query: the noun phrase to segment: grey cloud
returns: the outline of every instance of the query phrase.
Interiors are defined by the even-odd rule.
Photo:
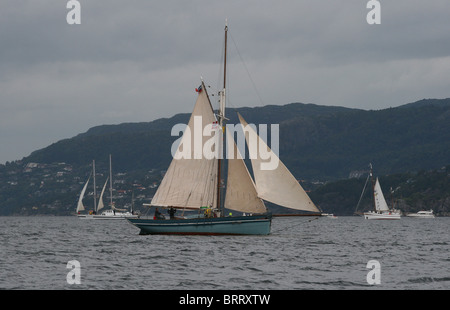
[[[447,73],[450,68],[450,18],[450,2],[443,0],[418,1],[414,0],[381,1],[382,14],[381,25],[368,25],[366,21],[366,1],[356,0],[339,1],[287,0],[168,1],[120,0],[101,1],[81,0],[81,25],[66,24],[66,0],[7,0],[0,3],[0,144],[12,146],[0,149],[0,163],[22,157],[59,139],[71,137],[95,125],[137,121],[147,121],[191,110],[195,95],[193,91],[202,75],[212,87],[219,85],[224,20],[228,17],[230,30],[229,86],[230,102],[233,106],[252,106],[264,104],[284,104],[296,101],[370,109],[385,108],[429,97],[441,98],[448,97]],[[259,92],[257,96],[239,57],[244,59]],[[233,41],[238,45],[240,56],[235,49]]]

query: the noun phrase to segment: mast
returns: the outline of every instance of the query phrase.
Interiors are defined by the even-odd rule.
[[[112,190],[113,192],[112,183],[112,166],[111,153],[109,156],[109,168],[110,172],[109,170],[110,176],[110,201],[111,209],[114,209],[113,202],[113,197]]]
[[[373,205],[373,209],[375,212],[377,211],[375,199],[375,181],[373,177],[373,170],[371,162],[369,165],[370,169],[370,174],[372,185],[372,189]]]
[[[93,180],[94,188],[94,210],[95,214],[97,212],[97,208],[96,193],[96,179],[95,164],[95,160],[93,160],[93,172],[94,182]]]
[[[358,214],[357,211],[360,204],[363,196],[365,192],[366,188],[370,178],[371,178],[371,174],[369,173],[366,179],[366,181],[364,185],[363,190],[361,194],[357,205],[355,209],[354,214]]]
[[[227,19],[225,23],[224,36],[224,71],[223,90],[219,92],[220,98],[220,106],[218,116],[219,120],[220,136],[221,139],[219,145],[218,171],[217,176],[217,207],[223,211],[223,207],[221,205],[221,173],[222,168],[221,161],[221,157],[223,153],[223,142],[224,122],[225,116],[226,94],[226,75],[227,53],[227,32],[228,30]]]
[[[226,19],[225,30],[225,34],[224,57],[224,75],[223,88],[225,92],[226,84],[226,73],[227,55],[227,32],[228,30],[227,21]]]

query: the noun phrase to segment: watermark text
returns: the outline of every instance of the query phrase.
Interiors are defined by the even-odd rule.
[[[70,260],[67,264],[66,268],[71,269],[68,273],[66,277],[67,283],[71,285],[76,284],[78,285],[81,284],[81,265],[79,261],[75,260]]]
[[[371,269],[368,273],[366,279],[368,284],[371,285],[377,285],[381,284],[381,264],[376,260],[371,260],[367,263],[366,268]]]
[[[80,24],[81,24],[81,5],[79,1],[75,0],[69,0],[67,3],[66,8],[71,10],[67,13],[66,18],[66,20],[69,25]]]
[[[366,17],[366,19],[367,23],[371,25],[376,24],[381,24],[381,5],[379,1],[377,0],[369,0],[367,4],[367,9],[371,9],[368,13]]]
[[[244,126],[240,124],[234,125],[229,123],[223,129],[215,122],[205,125],[201,116],[194,116],[193,123],[189,126],[182,124],[177,124],[172,128],[171,135],[176,137],[182,133],[181,137],[174,141],[171,148],[172,157],[177,160],[184,159],[246,159],[245,141],[247,141],[249,159],[258,159],[260,163],[260,170],[274,170],[278,167],[279,159],[278,155],[279,149],[279,124],[270,124],[270,149],[265,141],[269,139],[268,124],[260,124],[257,131],[256,125],[252,124],[248,124]],[[227,132],[225,142],[226,150],[223,149],[224,141],[224,131]],[[238,135],[236,145],[234,142],[234,135]],[[237,144],[237,151],[235,148]]]

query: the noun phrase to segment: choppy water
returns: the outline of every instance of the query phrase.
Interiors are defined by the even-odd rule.
[[[422,219],[403,218],[399,221],[367,221],[360,217],[319,218],[314,220],[305,217],[273,218],[272,233],[267,236],[139,236],[139,230],[126,221],[102,221],[84,220],[73,217],[0,217],[0,289],[164,289],[197,290],[234,289],[244,290],[317,289],[450,289],[450,218]],[[81,267],[81,284],[68,285],[66,278],[68,272],[67,263],[72,260],[79,260]],[[366,278],[370,270],[365,267],[369,260],[377,260],[380,264],[381,285],[368,285]]]

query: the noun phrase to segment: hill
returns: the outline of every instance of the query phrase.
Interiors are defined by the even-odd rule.
[[[421,171],[440,169],[450,163],[450,99],[426,99],[394,108],[368,111],[364,110],[296,103],[286,105],[236,109],[251,124],[280,124],[280,157],[297,179],[305,180],[304,187],[309,190],[314,189],[314,198],[324,210],[341,208],[346,215],[351,208],[352,203],[337,203],[340,196],[335,193],[344,192],[344,188],[360,188],[358,179],[340,180],[361,175],[371,161],[378,176],[401,174],[412,175]],[[0,214],[33,214],[38,213],[69,214],[73,211],[80,189],[90,173],[92,159],[96,160],[98,174],[106,176],[108,172],[108,155],[112,154],[116,195],[124,203],[130,203],[132,192],[138,199],[136,204],[149,201],[171,160],[170,147],[178,137],[170,136],[172,125],[188,122],[189,114],[178,114],[170,118],[160,119],[150,122],[97,126],[72,138],[59,141],[20,160],[0,165]],[[232,124],[238,123],[235,114],[230,108],[227,113]],[[338,187],[344,183],[342,190],[335,190],[331,185]],[[312,184],[318,184],[328,182],[323,188]],[[415,202],[404,200],[414,206]],[[344,200],[353,195],[344,195]]]
[[[406,213],[432,209],[437,214],[443,216],[450,216],[450,165],[436,169],[427,171],[423,170],[416,173],[402,173],[383,176],[379,178],[384,195],[389,205],[395,205],[395,207]],[[353,215],[355,211],[362,212],[373,209],[373,203],[372,192],[367,188],[357,210],[356,208],[366,181],[367,174],[358,178],[353,178],[331,182],[318,187],[310,193],[311,199],[326,212],[342,215]]]
[[[298,178],[324,180],[347,178],[351,172],[365,167],[371,161],[381,174],[388,174],[409,171],[438,168],[450,162],[450,99],[438,100],[425,100],[395,108],[373,111],[295,103],[282,106],[269,106],[254,108],[237,108],[250,124],[280,124],[280,157]],[[171,118],[161,119],[146,123],[129,123],[117,125],[106,125],[95,127],[75,137],[57,142],[46,148],[34,152],[22,161],[43,163],[64,162],[79,166],[88,164],[93,159],[106,162],[109,153],[113,155],[117,166],[126,171],[149,169],[165,169],[171,160],[170,147],[177,138],[170,135],[171,127],[178,123],[187,123],[189,114],[178,114]],[[236,114],[229,110],[230,124],[237,124]]]

